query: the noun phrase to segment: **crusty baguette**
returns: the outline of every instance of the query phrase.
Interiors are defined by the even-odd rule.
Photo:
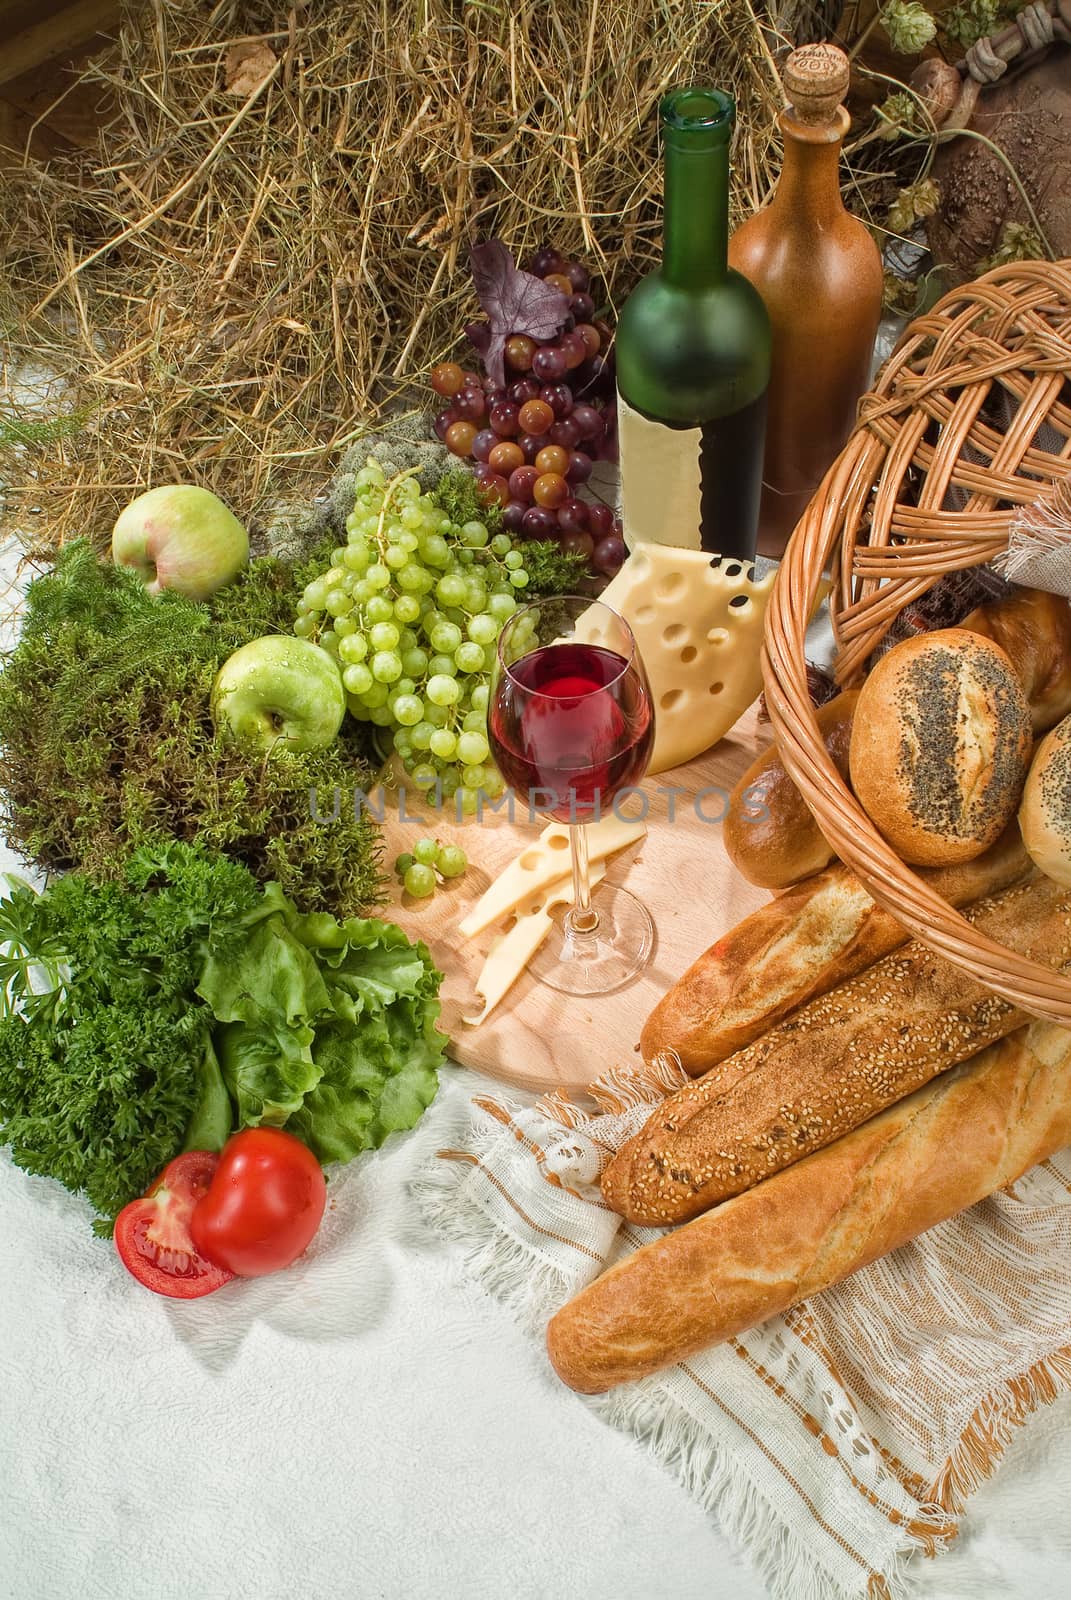
[[[1027,1015],[918,942],[913,942],[798,1011],[785,1022],[667,1098],[604,1170],[601,1189],[608,1204],[634,1222],[659,1225],[685,1220],[733,1196],[835,1140],[945,1070],[1028,1021]],[[1040,878],[978,903],[968,914],[973,923],[997,942],[1056,968],[1071,963],[1071,890]]]
[[[834,858],[834,852],[824,838],[812,814],[783,765],[776,744],[771,744],[755,758],[731,792],[721,838],[730,862],[751,882],[770,889],[783,889],[818,872]],[[852,721],[860,691],[846,690],[818,709],[815,716],[828,754],[847,784]]]
[[[782,1021],[794,1010],[850,978],[907,941],[907,930],[890,914],[875,903],[850,868],[838,863],[773,899],[733,928],[697,959],[652,1011],[641,1034],[641,1052],[647,1061],[663,1051],[674,1051],[686,1071],[696,1077]],[[1022,879],[1031,868],[1015,823],[986,854],[959,866],[926,870],[921,875],[956,907],[999,892]]]
[[[551,1362],[566,1385],[591,1394],[639,1379],[752,1327],[834,1283],[1021,1176],[1027,1169],[1071,1143],[1071,1031],[1038,1021],[987,1049],[841,1139],[728,1203],[645,1246],[596,1279],[552,1318],[547,1337]]]

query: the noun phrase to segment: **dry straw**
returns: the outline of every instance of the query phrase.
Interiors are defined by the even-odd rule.
[[[0,477],[9,487],[9,511],[22,538],[44,552],[77,531],[104,539],[121,504],[146,485],[189,478],[213,488],[261,528],[279,503],[319,487],[339,446],[454,344],[473,311],[465,258],[471,239],[498,232],[520,253],[544,239],[583,256],[601,272],[611,304],[657,259],[660,213],[655,110],[667,87],[698,76],[729,88],[738,99],[735,204],[750,210],[767,196],[776,114],[783,100],[767,40],[748,0],[373,0],[293,7],[144,1],[127,5],[117,42],[88,68],[109,110],[96,149],[23,164],[0,185],[0,225],[7,255],[2,315],[9,418],[28,379],[59,377],[51,409],[76,416],[72,430],[0,431]]]

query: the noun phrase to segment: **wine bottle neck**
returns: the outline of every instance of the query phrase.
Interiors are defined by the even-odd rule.
[[[850,120],[842,108],[830,123],[817,126],[808,126],[796,120],[788,110],[781,114],[780,124],[784,137],[784,159],[773,202],[776,209],[785,211],[786,219],[794,223],[824,224],[844,211],[840,185],[839,160],[843,136]]]
[[[665,153],[664,233],[662,275],[665,281],[679,288],[703,289],[725,279],[727,270],[729,175],[729,152],[727,143],[718,143],[706,148],[682,148],[667,135]]]

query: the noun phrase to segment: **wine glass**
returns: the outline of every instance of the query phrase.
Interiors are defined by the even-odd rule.
[[[627,982],[647,963],[653,947],[654,927],[647,908],[626,889],[604,884],[591,904],[586,824],[610,813],[615,797],[643,777],[654,739],[654,715],[649,684],[629,625],[607,605],[581,596],[560,596],[540,600],[514,613],[500,634],[491,683],[488,732],[492,752],[505,781],[528,808],[569,824],[574,896],[560,927],[531,963],[532,974],[555,989],[578,995],[605,994]]]

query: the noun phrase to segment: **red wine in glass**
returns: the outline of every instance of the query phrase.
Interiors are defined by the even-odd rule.
[[[502,629],[492,673],[487,737],[503,777],[530,814],[539,811],[569,825],[573,893],[561,925],[529,963],[531,975],[564,993],[589,996],[607,994],[635,977],[650,958],[655,934],[650,914],[641,901],[620,884],[602,883],[593,903],[588,864],[588,828],[612,811],[617,796],[642,780],[654,741],[654,713],[644,667],[628,623],[602,602],[575,595],[541,599],[513,614]]]
[[[492,704],[489,730],[496,761],[507,784],[521,797],[531,796],[533,807],[564,822],[592,822],[610,810],[614,796],[643,777],[653,741],[654,726],[649,697],[643,680],[626,658],[605,646],[569,641],[538,647],[512,664]]]

